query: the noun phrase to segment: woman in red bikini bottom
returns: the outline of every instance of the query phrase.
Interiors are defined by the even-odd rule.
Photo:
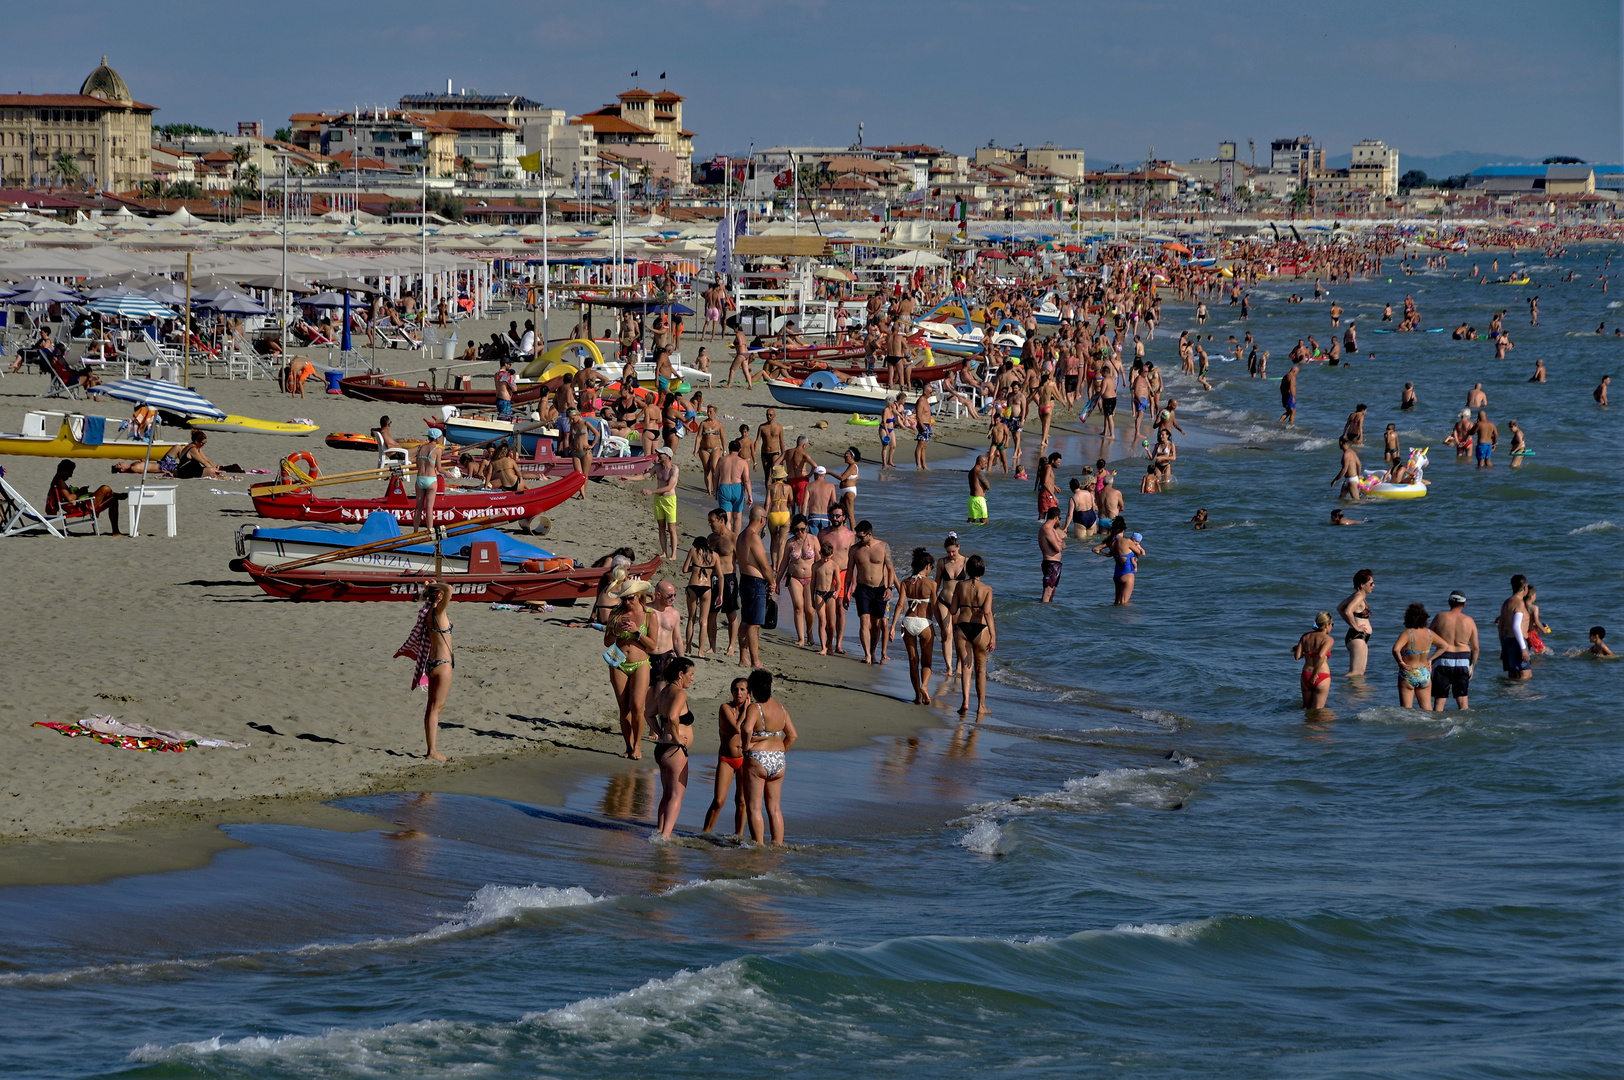
[[[736,790],[735,807],[735,835],[743,835],[745,814],[742,772],[744,767],[743,744],[740,727],[744,712],[750,700],[746,678],[740,677],[734,679],[731,685],[731,699],[719,706],[718,719],[720,742],[713,800],[706,814],[703,831],[708,833],[712,832],[720,815],[736,773],[741,774]]]
[[[1303,661],[1300,683],[1303,708],[1316,710],[1324,708],[1328,698],[1331,678],[1329,660],[1334,642],[1329,632],[1332,622],[1329,612],[1321,611],[1316,614],[1314,629],[1302,635],[1292,651],[1293,657]]]

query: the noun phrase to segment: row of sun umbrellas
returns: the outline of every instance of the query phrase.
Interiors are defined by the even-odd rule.
[[[87,282],[83,293],[46,279],[35,279],[12,286],[0,285],[0,303],[17,306],[57,303],[78,303],[92,313],[128,319],[176,318],[173,307],[188,302],[185,286],[166,278],[133,272]],[[192,304],[223,315],[269,315],[269,310],[228,283],[212,278],[193,284]],[[360,281],[338,278],[321,281],[328,291],[314,293],[313,283],[287,281],[288,290],[302,294],[298,304],[324,308],[344,308],[347,294],[371,294],[379,291]],[[280,290],[284,283],[280,277],[249,278],[235,284]]]

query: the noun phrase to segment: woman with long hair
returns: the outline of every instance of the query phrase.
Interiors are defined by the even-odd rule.
[[[790,540],[782,548],[778,561],[774,593],[787,582],[792,600],[797,645],[804,646],[814,643],[815,633],[812,589],[813,567],[819,556],[819,543],[810,533],[808,519],[803,514],[794,514],[789,526]]]
[[[781,806],[782,785],[787,769],[787,755],[797,738],[796,729],[786,709],[772,698],[772,674],[764,669],[756,669],[747,678],[750,701],[741,724],[745,761],[744,781],[747,817],[752,840],[761,844],[770,835],[770,842],[779,846],[783,843],[785,830]],[[764,828],[763,802],[767,818]]]
[[[423,585],[420,594],[421,605],[413,632],[394,656],[412,659],[416,662],[412,683],[413,689],[426,691],[428,696],[424,717],[427,758],[442,762],[448,759],[437,750],[437,739],[441,714],[449,693],[455,661],[452,637],[453,625],[447,613],[451,592],[450,586],[441,581]]]
[[[1445,651],[1441,640],[1428,628],[1429,616],[1425,606],[1419,603],[1411,603],[1407,608],[1404,617],[1405,630],[1391,648],[1392,654],[1399,667],[1398,678],[1399,704],[1404,708],[1417,707],[1424,711],[1430,711],[1432,707],[1431,674],[1433,661]]]
[[[930,574],[936,560],[926,548],[916,547],[912,555],[912,575],[899,583],[899,599],[893,614],[891,633],[893,638],[900,626],[908,656],[910,676],[915,693],[915,704],[931,705],[929,690],[933,662],[934,622],[932,617],[936,601],[936,588]]]
[[[993,609],[993,589],[981,581],[985,571],[985,560],[979,554],[968,557],[965,567],[965,578],[956,584],[954,594],[954,624],[962,691],[960,715],[967,714],[972,677],[975,685],[978,718],[988,713],[985,700],[987,658],[996,647],[996,630]]]
[[[686,657],[677,657],[667,661],[661,672],[659,682],[650,695],[648,705],[649,728],[654,740],[654,756],[662,781],[662,793],[656,829],[662,837],[670,837],[676,825],[689,779],[689,761],[693,735],[694,713],[688,708],[688,693],[694,683],[694,663]]]

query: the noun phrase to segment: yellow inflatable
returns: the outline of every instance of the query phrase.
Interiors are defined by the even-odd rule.
[[[601,365],[605,363],[603,356],[596,343],[586,339],[572,339],[550,348],[535,358],[520,371],[520,376],[527,380],[544,382],[564,374],[574,374],[579,368],[563,361],[563,357],[567,351],[583,349],[590,354],[596,364]]]

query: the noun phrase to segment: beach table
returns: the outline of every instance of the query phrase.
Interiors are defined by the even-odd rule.
[[[127,486],[125,490],[130,496],[128,504],[130,520],[129,533],[132,537],[140,535],[139,528],[140,517],[143,507],[163,507],[167,513],[166,536],[171,537],[177,536],[176,494],[179,485],[149,485],[140,486]]]

